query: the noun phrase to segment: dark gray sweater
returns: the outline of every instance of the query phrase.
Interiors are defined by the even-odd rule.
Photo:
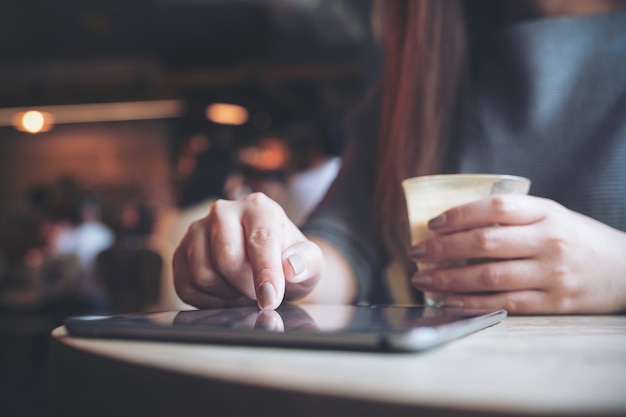
[[[626,232],[626,12],[608,14],[534,20],[510,25],[496,34],[494,43],[479,66],[472,83],[464,116],[460,143],[462,155],[458,171],[467,172],[516,174],[530,178],[532,182],[530,194],[555,200],[570,209],[586,215]],[[304,232],[326,238],[340,249],[353,265],[359,279],[359,301],[385,301],[378,296],[385,293],[381,278],[385,257],[377,227],[373,222],[374,156],[378,114],[377,103],[373,102],[355,120],[352,139],[346,151],[343,168],[326,197],[303,228]]]

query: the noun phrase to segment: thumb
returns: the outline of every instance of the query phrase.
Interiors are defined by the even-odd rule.
[[[314,278],[318,278],[323,266],[323,259],[322,252],[318,245],[308,240],[304,240],[296,243],[284,250],[283,255],[283,270],[286,281],[290,283],[302,283]]]

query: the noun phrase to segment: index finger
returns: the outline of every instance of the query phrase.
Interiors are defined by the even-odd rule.
[[[258,210],[258,205],[254,204],[251,208],[245,209],[242,218],[248,258],[252,271],[257,300],[259,307],[274,309],[280,305],[284,297],[285,287],[285,278],[282,265],[282,249],[284,214],[281,209]],[[277,209],[279,205],[263,195],[251,198],[267,199],[270,204],[276,204]],[[265,201],[261,203],[266,205]]]
[[[547,214],[546,206],[550,201],[542,198],[525,195],[495,195],[480,200],[455,207],[430,220],[428,224],[429,228],[437,233],[450,233],[477,228],[493,226],[494,224],[507,225],[525,225],[534,223],[543,219]]]

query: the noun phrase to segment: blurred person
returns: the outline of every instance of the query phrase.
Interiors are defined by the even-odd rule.
[[[79,263],[77,257],[71,254],[67,255],[56,254],[49,245],[51,221],[43,213],[24,207],[12,209],[0,209],[0,258],[2,262],[0,269],[0,306],[23,311],[39,311],[56,303],[65,303],[68,310],[75,307],[74,292],[79,269]]]
[[[204,308],[256,304],[263,308],[275,308],[283,301],[341,303],[372,302],[388,299],[382,275],[388,264],[400,263],[405,282],[418,290],[447,292],[446,304],[471,308],[505,309],[514,314],[607,313],[626,310],[626,195],[623,191],[626,144],[626,120],[624,113],[626,50],[626,1],[548,0],[523,1],[397,0],[379,2],[378,14],[384,19],[385,65],[380,91],[374,94],[357,119],[341,172],[320,206],[300,231],[277,204],[258,192],[240,201],[215,201],[206,217],[190,226],[174,257],[176,287],[183,300]],[[409,248],[409,229],[401,181],[408,177],[445,172],[507,173],[532,179],[531,196],[494,196],[450,209],[429,221],[434,237]],[[475,259],[492,261],[449,268],[415,271],[415,260]]]
[[[105,312],[110,309],[110,300],[97,275],[95,262],[98,254],[113,244],[115,237],[111,228],[102,221],[102,214],[99,202],[95,196],[86,193],[77,200],[79,218],[71,229],[65,230],[57,235],[54,249],[58,254],[76,255],[80,263],[80,272],[77,284],[77,293],[92,310]]]
[[[99,253],[96,258],[97,277],[107,292],[114,313],[142,312],[154,309],[158,305],[161,294],[163,266],[163,260],[152,242],[151,236],[153,231],[154,220],[152,214],[144,202],[139,197],[119,202],[116,213],[113,228],[115,235],[115,240],[113,244]]]
[[[154,223],[153,215],[143,200],[139,198],[133,198],[121,202],[117,210],[117,216],[114,225],[114,230],[116,238],[116,245],[131,248],[137,248],[146,246],[148,244],[147,240],[152,232]]]

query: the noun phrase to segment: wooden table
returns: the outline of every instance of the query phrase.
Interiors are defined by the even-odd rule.
[[[626,315],[612,316],[565,316],[509,317],[500,324],[427,352],[403,354],[324,351],[72,338],[60,327],[53,332],[51,351],[51,400],[53,415],[74,416],[261,416],[429,416],[551,415],[574,416],[626,415]]]

